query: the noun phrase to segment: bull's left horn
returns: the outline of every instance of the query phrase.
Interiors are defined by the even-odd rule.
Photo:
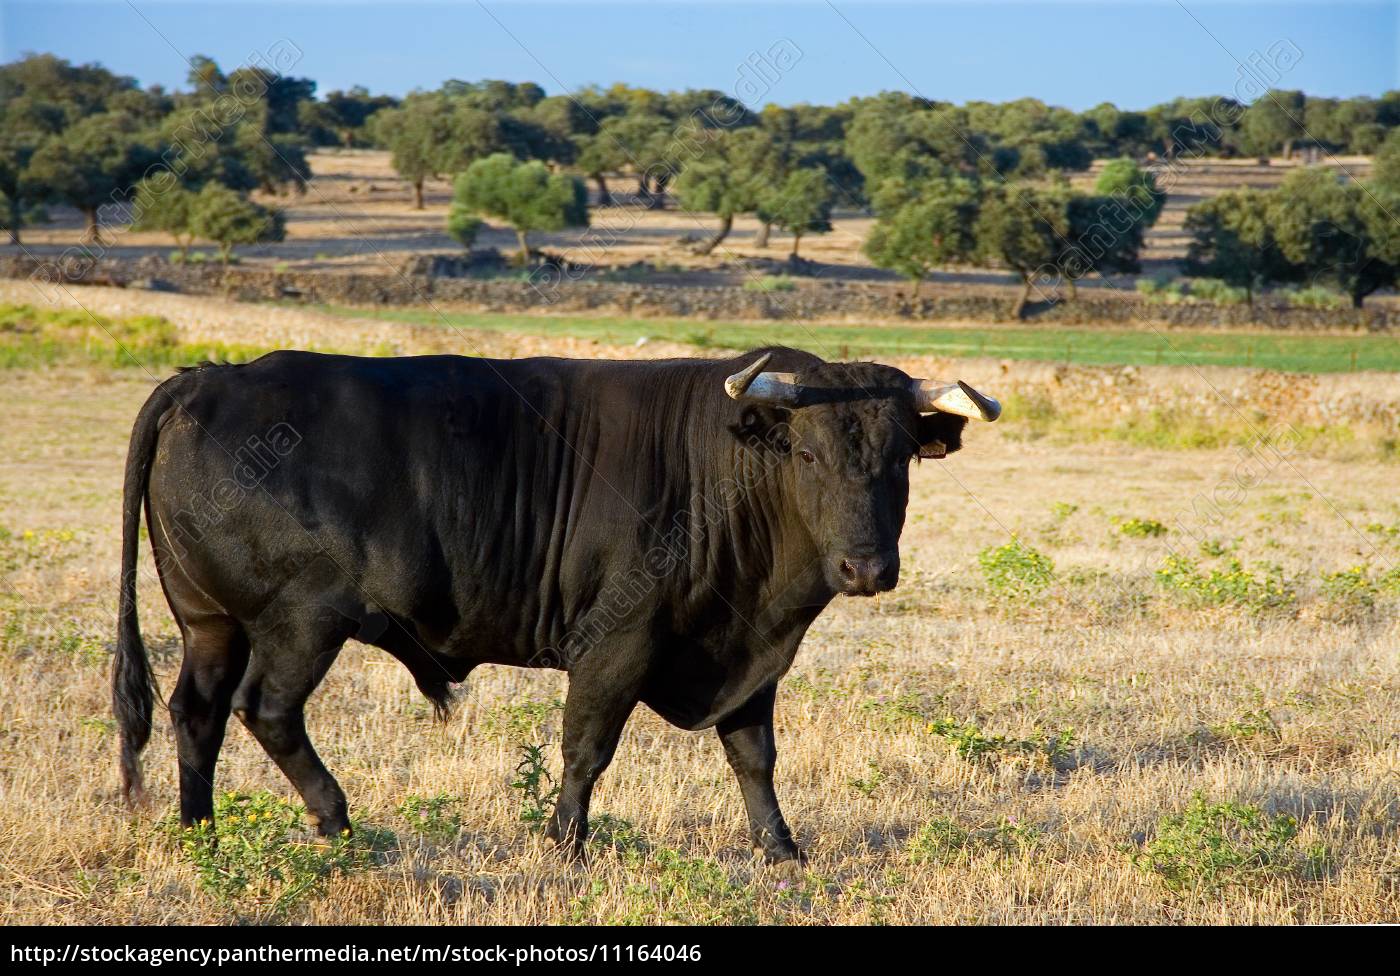
[[[914,395],[917,410],[921,412],[943,412],[991,422],[998,418],[1002,408],[998,401],[982,394],[960,380],[952,384],[941,384],[934,381],[914,379],[911,383],[911,391]]]
[[[726,393],[735,400],[785,406],[795,406],[799,401],[800,388],[796,382],[794,374],[786,372],[764,372],[763,368],[772,358],[771,352],[761,356],[751,365],[727,378],[724,383]]]

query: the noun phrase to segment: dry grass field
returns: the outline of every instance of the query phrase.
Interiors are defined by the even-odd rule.
[[[163,713],[145,761],[155,808],[132,815],[118,804],[108,685],[118,567],[120,480],[130,423],[154,380],[140,369],[85,365],[5,369],[0,486],[0,917],[11,923],[231,922],[370,923],[757,922],[791,924],[958,922],[1316,923],[1400,921],[1400,508],[1393,448],[1396,377],[1376,374],[1299,381],[1242,370],[1069,371],[970,360],[956,368],[979,387],[1016,393],[1002,422],[970,432],[964,452],[915,469],[900,588],[878,600],[839,599],[817,622],[778,696],[779,797],[810,858],[804,878],[780,877],[750,860],[739,793],[714,735],[679,732],[640,708],[595,796],[590,865],[563,864],[530,826],[538,795],[524,751],[540,745],[544,770],[557,773],[562,674],[481,667],[443,725],[395,660],[352,642],[310,704],[311,735],[348,794],[359,831],[350,843],[318,848],[294,817],[289,786],[243,728],[232,722],[216,786],[228,792],[218,848],[172,831],[176,757]],[[340,347],[419,349],[410,326],[334,321],[302,310],[256,309],[174,296],[149,296],[191,336],[311,345],[332,334]],[[142,552],[141,620],[163,691],[173,687],[179,637]],[[1279,437],[1279,421],[1312,431],[1318,402],[1363,404],[1347,438]],[[491,334],[490,353],[625,354],[616,348]],[[83,303],[113,315],[136,296],[81,288]],[[1208,384],[1244,405],[1239,416],[1216,406]],[[1114,426],[1118,415],[1155,417],[1155,427]]]

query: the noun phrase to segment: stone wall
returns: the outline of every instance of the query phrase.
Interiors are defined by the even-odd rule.
[[[407,271],[279,271],[263,266],[177,265],[155,258],[133,262],[109,261],[60,265],[22,256],[0,257],[0,276],[217,295],[244,301],[286,300],[364,306],[446,305],[496,312],[550,311],[623,314],[639,317],[690,317],[715,320],[829,320],[890,319],[1010,322],[1011,294],[981,294],[971,290],[942,291],[931,282],[918,299],[880,284],[825,281],[805,283],[791,291],[755,292],[731,285],[707,286],[620,282],[572,278],[555,270],[524,280],[510,278],[450,277],[420,273],[411,261]],[[1329,330],[1389,331],[1400,326],[1400,311],[1384,307],[1337,310],[1298,308],[1279,305],[1234,306],[1151,304],[1134,293],[1094,294],[1097,289],[1081,288],[1078,301],[1036,306],[1025,324],[1053,325],[1151,322],[1174,327],[1217,328],[1252,326],[1294,331]]]

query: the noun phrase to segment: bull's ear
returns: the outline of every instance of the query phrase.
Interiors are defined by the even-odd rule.
[[[792,447],[790,429],[791,411],[785,408],[758,404],[746,404],[742,410],[739,421],[730,428],[735,435],[752,447],[788,453]]]
[[[968,421],[965,417],[947,413],[934,413],[919,416],[916,434],[919,443],[918,457],[935,459],[944,457],[960,449],[962,433]]]

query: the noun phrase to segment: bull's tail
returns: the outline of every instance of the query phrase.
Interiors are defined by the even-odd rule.
[[[118,612],[118,634],[112,674],[112,704],[120,738],[120,769],[123,798],[132,806],[144,802],[144,786],[139,754],[149,740],[152,727],[154,692],[150,665],[140,632],[137,607],[137,566],[141,517],[147,491],[148,478],[157,443],[162,417],[169,405],[169,393],[163,386],[150,397],[138,415],[133,429],[126,463],[123,494],[121,571]]]

